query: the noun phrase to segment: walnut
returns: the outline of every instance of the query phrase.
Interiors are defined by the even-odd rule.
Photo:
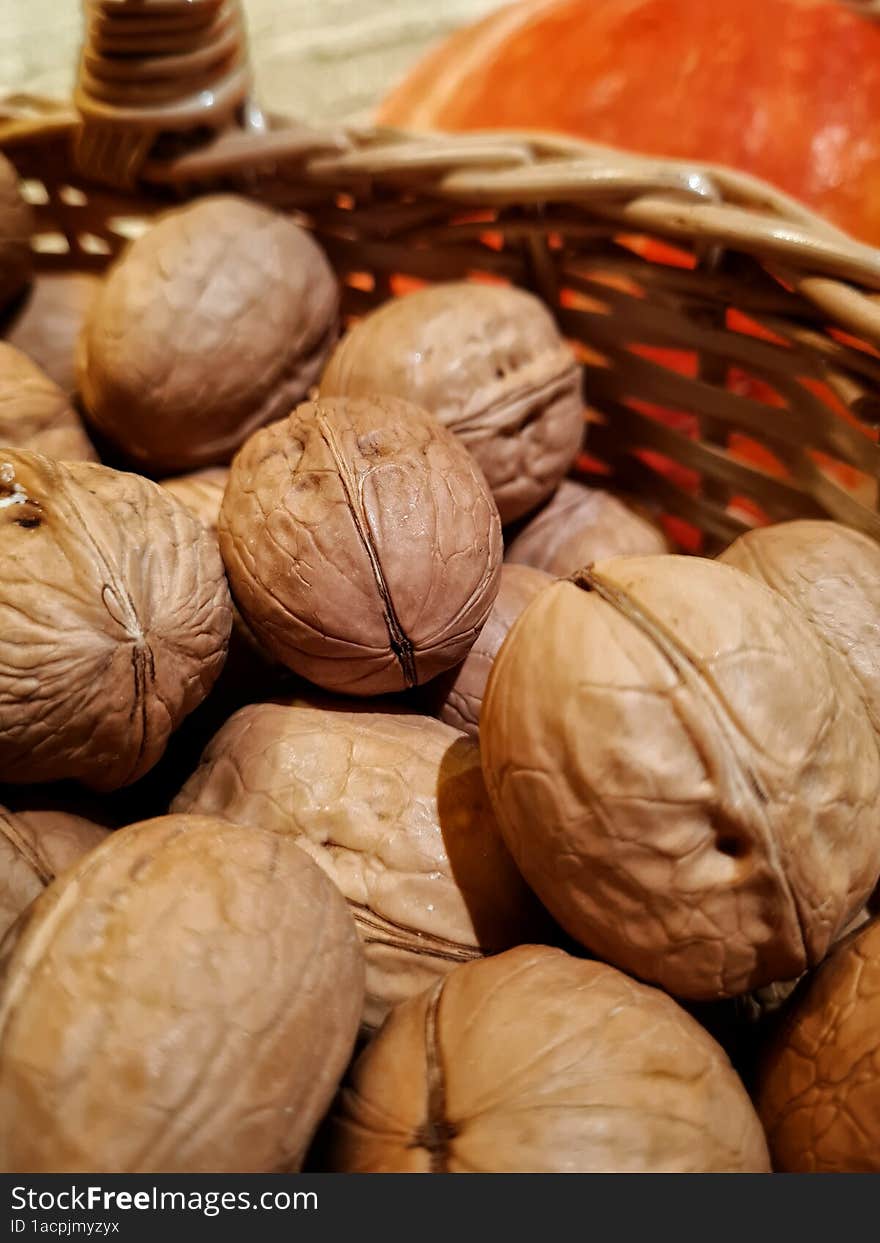
[[[524,946],[490,959],[461,966],[432,988],[398,1007],[356,1062],[332,1126],[329,1147],[332,1168],[343,1172],[654,1173],[691,1172],[770,1172],[766,1144],[756,1113],[723,1051],[700,1025],[660,991],[641,985],[606,965],[573,958],[557,949]]]
[[[486,620],[497,593],[502,549],[498,514],[479,469],[461,444],[425,412],[398,399],[342,399],[302,404],[289,418],[255,434],[234,459],[220,514],[220,545],[237,605],[262,646],[280,662],[326,689],[360,696],[392,692],[423,683],[463,659]]]
[[[247,827],[270,829],[293,839],[321,865],[347,898],[365,946],[367,971],[366,1026],[378,1026],[390,1006],[418,992],[459,963],[501,950],[545,932],[537,907],[500,839],[483,782],[478,747],[459,732],[435,720],[420,715],[322,709],[295,702],[254,704],[237,711],[209,745],[198,769],[172,804],[172,810],[222,817]]]
[[[295,1171],[350,1059],[363,1002],[363,960],[353,923],[341,895],[302,851],[279,835],[200,817],[168,816],[119,830],[50,885],[6,937],[0,1002],[0,1169],[9,1172],[202,1173]]]
[[[97,455],[78,416],[71,407],[67,396],[31,359],[7,343],[0,342],[0,444],[29,450],[62,460],[95,461]]]
[[[333,355],[320,382],[320,396],[366,397],[380,393],[403,398],[425,408],[462,440],[484,471],[504,525],[533,509],[555,489],[580,448],[584,432],[580,368],[545,306],[533,295],[512,287],[471,283],[444,283],[388,302],[364,318],[343,338]]]
[[[25,451],[0,450],[0,781],[19,783],[75,778],[96,789],[112,791],[146,773],[161,756],[172,731],[209,691],[224,663],[231,622],[231,604],[217,546],[180,502],[146,479],[89,463],[61,463]]]
[[[310,236],[282,214],[250,201],[230,196],[212,196],[166,213],[146,234],[131,243],[110,270],[90,310],[81,337],[78,368],[81,394],[89,419],[111,441],[141,467],[167,472],[226,462],[254,429],[287,414],[316,381],[337,332],[338,288],[325,256]]]
[[[597,955],[680,996],[708,1001],[794,978],[821,960],[836,936],[864,904],[880,873],[880,832],[875,815],[880,789],[880,758],[873,731],[843,658],[820,641],[806,620],[780,596],[736,569],[694,557],[661,556],[610,560],[541,592],[515,624],[493,665],[481,717],[480,739],[487,784],[503,835],[527,881],[566,930]]]

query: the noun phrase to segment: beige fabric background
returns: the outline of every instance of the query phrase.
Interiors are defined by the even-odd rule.
[[[261,102],[266,108],[317,121],[362,118],[430,44],[456,28],[500,6],[499,0],[244,0]],[[81,30],[81,0],[0,0],[0,95],[21,91],[63,98],[70,93]]]

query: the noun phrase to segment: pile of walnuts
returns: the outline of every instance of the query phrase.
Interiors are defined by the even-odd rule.
[[[880,934],[869,908],[880,874],[880,546],[834,522],[803,521],[750,531],[716,560],[674,555],[656,515],[571,478],[585,430],[581,366],[545,306],[529,293],[500,284],[450,283],[417,290],[345,324],[335,275],[317,242],[287,216],[239,197],[211,195],[165,213],[98,278],[31,272],[31,220],[10,165],[0,162],[0,1124],[0,1172],[206,1172],[344,1171],[637,1172],[880,1170]]]

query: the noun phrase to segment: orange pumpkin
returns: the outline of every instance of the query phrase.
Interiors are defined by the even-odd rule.
[[[766,178],[862,239],[880,245],[880,22],[837,0],[527,0],[500,10],[469,29],[457,33],[432,53],[388,99],[379,113],[383,123],[420,129],[535,128],[556,130],[640,152],[728,164]]]

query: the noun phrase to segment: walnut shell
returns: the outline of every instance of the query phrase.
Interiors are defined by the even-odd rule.
[[[0,308],[7,306],[22,290],[30,277],[32,266],[32,256],[30,240],[33,229],[33,217],[31,209],[22,197],[15,168],[4,156],[0,155]]]
[[[845,660],[861,691],[863,702],[876,731],[880,732],[880,546],[866,535],[831,521],[799,520],[756,529],[741,536],[718,558],[769,585],[805,614],[821,638]]]
[[[875,920],[838,947],[805,986],[764,1059],[757,1098],[758,1108],[767,1133],[775,1168],[780,1172],[880,1172],[880,951],[880,921]]]
[[[423,407],[462,439],[483,470],[505,525],[533,509],[550,494],[568,470],[581,445],[585,429],[579,367],[546,308],[535,296],[514,287],[468,283],[441,284],[387,302],[360,321],[339,343],[320,382],[320,397],[366,397],[379,393],[403,398]]]
[[[498,594],[487,621],[463,663],[456,669],[432,683],[430,688],[437,687],[434,696],[440,698],[433,709],[442,721],[476,739],[479,734],[479,719],[482,701],[492,663],[513,623],[538,592],[553,581],[550,575],[522,565],[502,565]]]
[[[97,455],[78,416],[71,407],[67,396],[31,359],[11,345],[0,341],[0,444],[28,450],[61,460],[94,461]]]
[[[22,304],[16,307],[3,333],[8,343],[25,354],[65,393],[72,394],[76,387],[75,361],[77,340],[87,313],[100,287],[100,280],[93,275],[77,272],[40,273],[33,281]]]
[[[766,1144],[756,1113],[723,1051],[700,1025],[660,991],[639,984],[607,965],[575,959],[556,949],[524,946],[493,958],[459,967],[430,990],[398,1007],[355,1064],[332,1128],[329,1148],[333,1169],[348,1172],[496,1172],[500,1173],[683,1172],[769,1172]]]
[[[231,623],[231,605],[217,545],[180,502],[146,479],[89,463],[60,463],[38,455],[0,449],[0,714],[0,780],[16,783],[75,778],[97,790],[111,790],[136,780],[159,759],[174,728],[207,694],[223,666]]]
[[[566,930],[598,955],[683,997],[709,1000],[794,978],[822,959],[832,941],[866,900],[880,872],[880,760],[873,732],[844,661],[820,641],[804,618],[780,596],[735,569],[699,558],[669,556],[610,560],[540,593],[515,624],[493,666],[481,716],[481,745],[487,784],[503,834],[527,881]]]
[[[84,325],[78,365],[80,390],[87,413],[96,427],[133,460],[154,470],[174,471],[227,461],[253,430],[286,414],[314,384],[337,333],[338,289],[327,260],[313,239],[284,215],[249,200],[228,196],[211,196],[166,213],[145,235],[131,243],[106,277]]]
[[[0,993],[0,1169],[6,1172],[280,1172],[297,1169],[352,1052],[363,1000],[363,960],[353,923],[341,895],[304,853],[283,837],[201,817],[168,816],[120,830],[49,887],[16,928]]]
[[[0,941],[19,915],[57,875],[106,838],[107,830],[78,816],[56,811],[15,813],[0,806]]]
[[[533,938],[539,926],[537,906],[502,843],[484,787],[478,748],[460,733],[429,717],[332,710],[265,702],[243,708],[230,719],[207,748],[199,768],[172,804],[172,810],[222,817],[244,826],[269,829],[294,839],[328,873],[349,902],[365,947],[367,975],[366,1026],[378,1025],[391,1005],[420,991],[458,964]]]
[[[463,659],[486,620],[497,593],[502,551],[498,514],[479,469],[463,446],[427,413],[400,400],[379,398],[330,400],[303,404],[286,419],[253,435],[234,460],[220,515],[220,545],[237,605],[262,645],[279,661],[325,689],[357,695],[388,693],[423,683]]]
[[[547,503],[522,527],[506,546],[505,561],[534,567],[558,577],[566,576],[595,562],[619,556],[664,554],[671,550],[662,531],[611,493],[592,488],[572,480],[564,480]]]
[[[167,479],[161,481],[161,486],[174,495],[199,519],[207,530],[216,535],[218,529],[219,515],[224,492],[229,478],[229,470],[225,467],[207,467],[191,473]]]

